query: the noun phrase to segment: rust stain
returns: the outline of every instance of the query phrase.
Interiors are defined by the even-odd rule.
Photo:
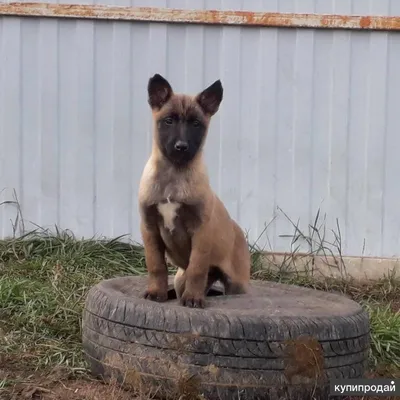
[[[321,26],[324,27],[328,27],[329,25],[329,20],[328,16],[322,16],[321,19]]]
[[[211,12],[209,14],[208,18],[210,22],[211,23],[213,24],[218,23],[218,17],[219,19],[218,13],[217,11],[211,10]]]
[[[360,27],[364,29],[369,27],[371,24],[371,17],[362,17],[360,20]]]
[[[290,382],[295,383],[306,383],[309,381],[314,381],[319,379],[322,377],[324,368],[324,357],[322,347],[318,340],[309,336],[302,336],[295,339],[286,341],[285,345],[285,375]]]
[[[396,30],[400,30],[400,17],[370,16],[333,15],[311,14],[281,13],[250,12],[246,11],[196,10],[189,10],[143,7],[130,7],[94,5],[9,2],[11,3],[0,3],[0,15],[9,16],[47,17],[64,18],[77,18],[119,20],[156,22],[177,23],[251,26],[270,27],[277,27],[339,29]]]

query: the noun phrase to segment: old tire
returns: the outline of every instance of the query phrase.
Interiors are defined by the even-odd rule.
[[[139,391],[154,390],[164,397],[177,398],[192,398],[201,393],[207,399],[231,400],[236,399],[327,399],[330,378],[357,378],[363,375],[369,351],[369,317],[357,303],[343,296],[290,285],[253,281],[250,294],[221,297],[217,287],[207,300],[205,309],[191,309],[180,306],[171,287],[169,294],[171,299],[163,304],[141,298],[147,282],[145,277],[125,277],[103,281],[88,292],[83,317],[83,347],[93,374],[106,380],[114,379]]]

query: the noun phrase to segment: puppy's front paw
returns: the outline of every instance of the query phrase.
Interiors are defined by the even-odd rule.
[[[189,292],[185,291],[180,299],[180,302],[182,306],[193,308],[204,308],[205,304],[205,300],[204,296],[199,296]]]
[[[167,301],[168,297],[168,293],[167,291],[155,290],[146,290],[144,294],[143,295],[144,298],[149,300],[159,302],[163,302]]]

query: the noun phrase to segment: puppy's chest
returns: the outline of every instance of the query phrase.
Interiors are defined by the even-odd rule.
[[[175,228],[175,221],[178,216],[178,210],[181,208],[182,204],[177,202],[165,201],[167,202],[161,202],[157,204],[157,210],[162,220],[161,222],[166,230],[173,232]]]
[[[191,204],[175,201],[168,198],[168,199],[161,201],[156,205],[156,209],[159,216],[158,220],[159,222],[159,226],[169,234],[176,235],[193,232],[201,223],[201,204]]]
[[[150,205],[147,209],[146,215],[148,223],[156,223],[163,232],[168,235],[172,235],[178,238],[183,235],[193,232],[201,223],[203,208],[203,203],[201,199],[196,197],[193,182],[184,174],[179,174],[168,169],[164,171],[158,171],[149,184],[150,189],[148,198]]]

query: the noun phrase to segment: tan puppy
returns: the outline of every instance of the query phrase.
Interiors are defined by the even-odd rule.
[[[244,234],[236,222],[232,220],[223,204],[211,189],[203,158],[203,148],[211,117],[217,112],[223,96],[223,88],[219,80],[194,97],[181,94],[175,94],[167,80],[157,73],[148,81],[148,101],[152,110],[154,125],[152,153],[144,169],[140,184],[139,201],[141,220],[141,231],[145,252],[145,258],[149,276],[148,287],[144,297],[156,301],[167,301],[168,274],[165,255],[173,265],[179,268],[175,278],[175,290],[182,305],[192,307],[204,307],[204,299],[211,285],[218,280],[224,284],[226,294],[238,294],[247,292],[250,276],[250,255]]]

